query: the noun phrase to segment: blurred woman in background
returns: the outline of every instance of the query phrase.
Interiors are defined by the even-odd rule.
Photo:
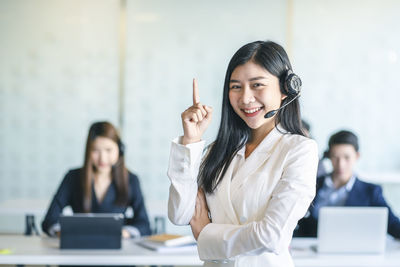
[[[126,169],[124,161],[124,147],[116,129],[110,122],[96,122],[90,126],[86,147],[84,165],[82,168],[70,170],[65,176],[52,201],[42,224],[42,230],[51,236],[57,235],[60,230],[59,218],[64,207],[71,206],[74,213],[120,213],[125,214],[128,207],[132,207],[134,215],[133,218],[125,218],[125,225],[122,231],[122,236],[126,238],[150,234],[150,226],[139,182],[138,177]]]

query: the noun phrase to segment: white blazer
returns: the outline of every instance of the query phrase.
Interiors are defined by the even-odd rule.
[[[279,125],[271,131],[251,154],[245,160],[245,146],[237,152],[223,178],[213,194],[205,194],[212,220],[200,233],[198,239],[198,250],[200,259],[206,262],[203,266],[278,266],[287,267],[294,266],[289,251],[292,234],[298,220],[304,216],[315,194],[316,175],[318,160],[318,152],[316,142],[305,137],[288,133],[283,134],[284,130]],[[205,141],[182,146],[178,137],[172,143],[168,173],[171,183],[169,195],[168,212],[169,219],[176,225],[188,225],[194,213],[197,192],[198,188],[197,179]]]

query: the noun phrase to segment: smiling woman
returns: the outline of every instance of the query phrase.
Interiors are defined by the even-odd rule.
[[[209,147],[206,156],[202,159],[204,142],[201,137],[211,122],[212,108],[200,102],[198,85],[195,80],[193,86],[193,104],[182,113],[183,137],[175,139],[172,144],[168,174],[171,181],[169,200],[169,218],[174,224],[185,225],[190,223],[194,237],[198,240],[199,257],[205,261],[205,266],[294,266],[288,250],[293,231],[299,219],[303,217],[315,193],[315,178],[318,159],[317,147],[314,141],[304,136],[301,125],[298,99],[301,84],[297,75],[294,80],[290,63],[284,48],[273,42],[257,41],[244,46],[237,51],[229,63],[225,78],[221,122],[217,138]]]

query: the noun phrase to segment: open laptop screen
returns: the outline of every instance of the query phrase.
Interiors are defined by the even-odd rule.
[[[61,227],[60,246],[61,249],[121,249],[121,234],[124,218],[122,214],[83,213],[81,214],[76,214],[69,216],[60,216],[60,223]]]
[[[318,231],[318,252],[327,253],[383,253],[385,249],[387,231],[388,215],[388,211],[386,207],[324,207],[319,210]]]

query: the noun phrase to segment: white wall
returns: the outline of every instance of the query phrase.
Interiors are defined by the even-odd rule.
[[[117,35],[118,29],[119,1],[51,1],[43,0],[39,1],[5,0],[0,2],[0,146],[0,202],[7,202],[0,209],[9,207],[12,203],[23,209],[21,199],[33,206],[37,204],[41,208],[46,207],[62,178],[69,168],[80,166],[83,161],[84,145],[89,125],[93,120],[104,119],[117,123],[118,107],[118,49]],[[15,223],[10,223],[9,227],[14,228]],[[32,198],[42,200],[32,202]]]
[[[359,136],[361,157],[356,170],[365,180],[383,184],[384,193],[387,200],[397,213],[400,214],[400,144],[399,140],[400,128],[397,122],[400,109],[398,102],[400,95],[400,84],[397,79],[400,72],[400,37],[398,33],[400,2],[393,0],[376,1],[372,0],[335,1],[297,0],[294,4],[293,31],[293,62],[297,72],[304,80],[303,97],[303,116],[312,124],[312,134],[319,144],[321,154],[326,150],[329,136],[334,132],[344,128],[352,130]]]
[[[295,1],[294,32],[294,62],[304,81],[304,115],[311,122],[313,134],[320,144],[321,151],[325,150],[329,136],[332,132],[342,128],[351,129],[359,135],[361,157],[358,168],[368,173],[393,172],[400,172],[400,143],[397,139],[400,135],[400,128],[397,124],[400,107],[398,100],[400,93],[400,84],[397,79],[400,71],[400,35],[396,34],[400,20],[398,14],[400,7],[400,1],[326,1],[308,0],[306,1]]]

